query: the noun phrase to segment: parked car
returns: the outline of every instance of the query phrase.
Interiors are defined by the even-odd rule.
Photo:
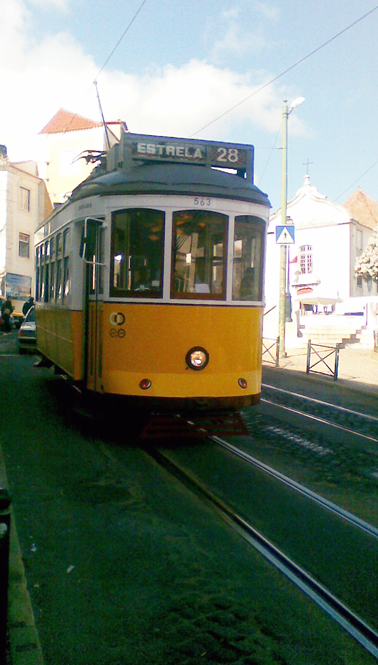
[[[35,309],[33,305],[29,311],[20,327],[18,337],[19,353],[21,354],[29,352],[35,352],[36,348],[36,330],[35,313]]]

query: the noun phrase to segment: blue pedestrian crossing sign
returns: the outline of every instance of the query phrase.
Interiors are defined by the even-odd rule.
[[[276,225],[276,244],[295,244],[295,229],[294,225],[280,226]]]

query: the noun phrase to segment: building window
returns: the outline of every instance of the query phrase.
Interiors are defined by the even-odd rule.
[[[29,256],[30,236],[26,234],[22,233],[19,233],[19,256],[25,258],[29,258]]]
[[[20,207],[24,210],[29,212],[30,210],[30,190],[27,189],[23,187],[20,187]]]
[[[312,273],[313,271],[312,249],[312,245],[304,245],[299,248],[300,272],[301,274],[305,274]]]

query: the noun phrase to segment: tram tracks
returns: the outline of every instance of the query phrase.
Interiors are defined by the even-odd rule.
[[[316,424],[322,424],[327,426],[361,438],[374,443],[378,443],[378,417],[311,397],[303,395],[267,384],[263,384],[263,395],[260,402],[291,413],[309,420]]]
[[[225,449],[250,464],[263,471],[270,476],[278,480],[295,491],[307,497],[312,501],[318,504],[332,513],[338,516],[355,527],[378,539],[378,529],[360,518],[318,494],[282,473],[257,459],[251,455],[219,437],[210,435],[211,439]]]
[[[244,516],[243,511],[236,508],[233,501],[226,499],[194,470],[174,459],[170,451],[159,448],[147,449],[155,460],[206,503],[234,530],[250,545],[284,575],[364,647],[371,654],[378,658],[378,631],[362,617],[306,568],[285,552],[285,549],[253,524],[251,519]],[[322,501],[322,506],[334,512],[355,527],[362,530],[375,540],[378,536],[377,530],[350,515],[346,516],[337,511],[335,506],[325,505]],[[289,479],[263,465],[265,473],[286,484],[290,481],[291,488],[318,503],[321,498],[317,497]],[[211,437],[214,442],[250,464],[255,462],[234,446],[216,437]]]

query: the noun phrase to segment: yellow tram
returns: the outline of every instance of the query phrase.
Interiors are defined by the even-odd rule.
[[[74,190],[70,199],[38,227],[36,234],[36,300],[37,346],[45,361],[54,365],[79,386],[95,393],[124,396],[129,402],[155,409],[188,408],[237,409],[258,401],[261,388],[261,346],[263,306],[263,273],[266,229],[270,205],[266,195],[253,185],[253,146],[123,133],[119,144],[106,153],[89,178]]]

